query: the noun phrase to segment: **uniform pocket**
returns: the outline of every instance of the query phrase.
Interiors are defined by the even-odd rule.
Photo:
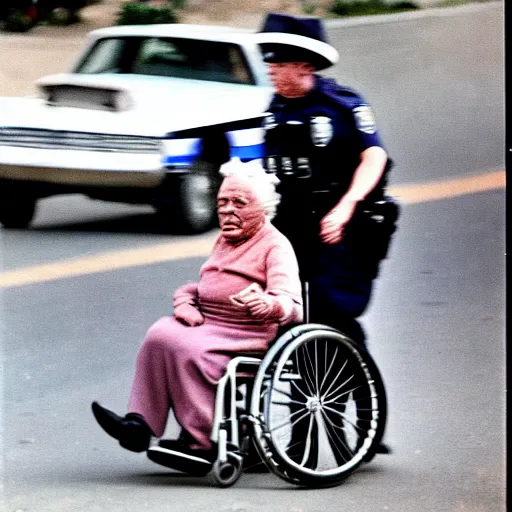
[[[369,203],[365,202],[361,203],[358,207],[351,223],[350,229],[347,235],[351,237],[352,242],[357,248],[363,258],[368,261],[378,262],[386,257],[388,253],[393,233],[396,231],[400,210],[398,203],[392,197],[385,197],[383,200]]]

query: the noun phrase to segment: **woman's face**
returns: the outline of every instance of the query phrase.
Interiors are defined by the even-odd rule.
[[[217,208],[221,233],[229,243],[236,243],[251,238],[259,229],[263,224],[265,220],[265,211],[263,206],[247,183],[235,177],[228,177],[224,179],[219,191],[217,198]]]

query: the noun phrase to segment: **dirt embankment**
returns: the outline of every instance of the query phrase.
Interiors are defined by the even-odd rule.
[[[128,0],[105,0],[82,10],[82,23],[64,27],[41,25],[24,34],[16,34],[0,33],[0,89],[0,96],[19,96],[36,93],[34,82],[39,77],[68,70],[81,48],[88,32],[94,29],[114,25],[121,5]],[[187,0],[187,8],[180,12],[180,21],[184,23],[213,24],[257,29],[261,24],[266,12],[286,12],[294,14],[301,14],[302,0]],[[318,5],[322,2],[329,3],[333,0],[314,0]],[[156,5],[162,0],[151,0]]]
[[[247,28],[258,28],[267,12],[280,12],[298,15],[303,15],[303,6],[313,4],[318,6],[314,15],[322,15],[333,0],[187,0],[185,9],[179,11],[180,22],[187,23],[209,24],[235,26]],[[80,24],[69,27],[38,27],[34,30],[39,33],[59,32],[63,35],[68,35],[87,32],[95,28],[110,26],[114,24],[121,6],[128,0],[104,0],[100,3],[82,9],[82,20]],[[152,5],[161,5],[166,3],[162,0],[151,0]]]

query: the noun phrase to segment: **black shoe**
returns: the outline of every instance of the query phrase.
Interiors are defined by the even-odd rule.
[[[377,447],[376,452],[378,454],[391,454],[392,452],[391,448],[387,445],[385,443],[381,442]]]
[[[147,451],[148,458],[154,462],[163,466],[196,476],[204,476],[209,473],[217,456],[217,450],[209,450],[195,449],[191,448],[181,440],[160,440],[157,446],[150,447]]]
[[[136,413],[128,413],[125,417],[121,417],[97,403],[98,402],[92,402],[92,411],[96,420],[103,430],[112,437],[118,440],[121,446],[127,450],[139,453],[147,450],[149,446],[151,437],[154,433],[141,415]]]
[[[363,458],[363,462],[369,463],[377,454],[391,454],[392,452],[391,448],[383,442],[382,442],[378,444],[374,451],[370,452],[365,456]]]

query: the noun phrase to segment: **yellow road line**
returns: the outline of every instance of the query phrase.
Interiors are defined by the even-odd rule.
[[[444,199],[486,191],[504,188],[506,183],[505,171],[501,170],[472,176],[462,177],[427,183],[404,185],[389,188],[389,193],[398,199],[402,204],[414,204]]]
[[[204,257],[210,253],[217,233],[198,240],[172,242],[134,249],[105,252],[96,255],[39,265],[6,272],[0,273],[0,288],[12,287],[44,282],[58,279],[101,272],[137,266],[196,257]]]
[[[135,249],[105,252],[96,255],[28,267],[0,273],[0,289],[39,283],[65,278],[169,261],[173,261],[195,257],[207,257],[210,253],[218,232],[214,232],[197,239],[182,240]],[[473,176],[443,180],[435,182],[397,186],[389,188],[390,194],[394,196],[403,204],[414,204],[443,199],[497,189],[505,188],[505,171],[496,171]]]

